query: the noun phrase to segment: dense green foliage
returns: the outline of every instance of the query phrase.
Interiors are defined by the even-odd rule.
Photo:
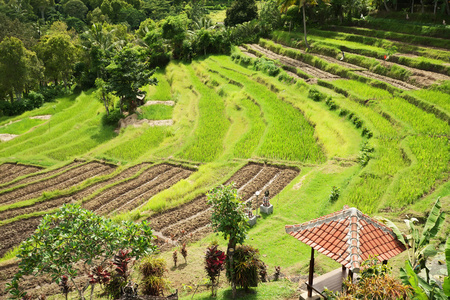
[[[85,265],[85,269],[96,266],[104,266],[119,249],[131,249],[130,256],[138,258],[155,250],[155,246],[152,245],[152,230],[145,222],[138,224],[131,222],[124,222],[120,225],[116,224],[109,220],[99,216],[92,212],[83,209],[78,205],[65,205],[55,213],[44,216],[35,234],[22,243],[18,256],[21,260],[19,264],[19,271],[15,276],[9,287],[11,293],[18,299],[23,296],[19,286],[19,281],[24,275],[42,273],[46,273],[50,275],[53,281],[59,282],[62,276],[68,276],[74,285],[81,299],[85,288],[76,284],[74,280],[78,275],[79,270],[74,265],[79,262]]]

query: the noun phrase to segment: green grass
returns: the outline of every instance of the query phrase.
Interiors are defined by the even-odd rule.
[[[410,94],[421,99],[429,102],[433,104],[442,109],[449,114],[450,114],[450,95],[446,93],[438,91],[429,90],[423,89],[407,92]]]
[[[225,106],[223,101],[220,96],[210,89],[204,86],[195,73],[191,65],[187,67],[194,89],[201,95],[198,104],[199,116],[198,123],[192,136],[185,147],[177,154],[178,158],[206,162],[212,161],[220,155],[224,151],[223,139],[230,125],[224,114]]]
[[[170,85],[163,71],[159,70],[155,73],[154,77],[158,80],[158,85],[154,86],[155,85],[149,85],[148,88],[148,92],[146,96],[146,101],[151,101],[158,100],[163,101],[172,100],[171,86]]]
[[[170,129],[166,127],[152,127],[144,124],[139,128],[127,128],[123,134],[126,136],[121,142],[115,142],[110,149],[104,152],[104,156],[120,161],[131,162],[146,154],[150,150],[154,150],[164,139],[172,134]]]
[[[252,79],[235,71],[241,69],[238,66],[233,70],[222,68],[214,63],[209,63],[210,67],[216,71],[243,84],[244,86],[243,90],[251,99],[259,104],[267,122],[267,128],[256,152],[257,156],[273,159],[290,160],[297,160],[305,162],[318,162],[323,161],[324,157],[322,152],[315,140],[314,135],[314,128],[309,124],[300,111],[294,108],[290,105],[280,100],[275,93],[270,91],[264,84],[257,83],[257,78]]]
[[[28,118],[12,123],[8,125],[4,125],[0,127],[0,133],[14,134],[18,135],[22,134],[26,132],[32,128],[41,124],[45,122],[47,120],[35,119],[31,119]]]
[[[172,118],[173,108],[174,107],[162,104],[154,104],[156,105],[152,105],[141,107],[142,112],[143,113],[139,114],[139,119],[158,120],[165,120],[170,119]]]

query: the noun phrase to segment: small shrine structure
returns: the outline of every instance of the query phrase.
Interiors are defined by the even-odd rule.
[[[311,247],[311,255],[309,271],[309,278],[307,284],[307,298],[312,297],[313,290],[321,296],[325,288],[332,291],[342,291],[342,282],[347,277],[353,278],[353,273],[358,273],[362,262],[370,257],[377,256],[377,259],[385,263],[391,258],[406,250],[405,245],[398,240],[395,233],[388,227],[376,220],[369,217],[357,209],[353,207],[344,206],[343,210],[338,211],[304,223],[296,225],[285,225],[286,232]],[[331,258],[341,264],[342,267],[314,279],[314,252],[315,250]]]

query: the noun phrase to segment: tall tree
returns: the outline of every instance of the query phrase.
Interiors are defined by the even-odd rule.
[[[258,17],[258,11],[255,0],[236,0],[226,12],[226,17],[224,21],[225,26],[229,27],[244,23],[244,22],[248,22]]]
[[[9,95],[11,103],[14,101],[14,93],[20,99],[23,90],[27,79],[27,52],[21,40],[14,37],[6,37],[0,44],[0,84],[2,89]]]
[[[123,110],[123,106],[126,105],[127,110],[129,113],[133,113],[137,106],[136,97],[146,93],[140,90],[140,88],[145,85],[149,84],[153,85],[157,85],[158,82],[156,78],[151,77],[154,73],[155,70],[149,70],[147,62],[143,61],[142,58],[144,53],[143,49],[139,47],[132,48],[127,46],[114,56],[111,64],[106,67],[108,81],[108,91],[119,97],[121,110]]]
[[[303,22],[304,36],[305,46],[310,49],[307,39],[306,23],[306,19],[305,6],[310,5],[314,5],[318,3],[314,0],[278,0],[282,12],[286,12],[287,10],[290,6],[298,4],[299,9],[302,8]]]
[[[63,80],[66,87],[69,79],[73,71],[73,67],[76,60],[78,50],[77,49],[71,40],[69,34],[55,33],[57,34],[44,36],[36,47],[38,56],[43,61],[45,68],[45,74],[48,79],[54,80],[56,85],[61,80]]]
[[[241,199],[233,184],[226,186],[221,186],[210,191],[207,195],[208,202],[212,207],[212,213],[211,220],[212,226],[215,232],[221,232],[225,240],[229,238],[227,250],[227,267],[230,271],[233,296],[234,299],[236,292],[236,285],[233,268],[233,255],[237,244],[241,244],[244,242],[248,228],[247,219],[243,207],[241,203]]]

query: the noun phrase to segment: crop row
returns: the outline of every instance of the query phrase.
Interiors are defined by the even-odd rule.
[[[18,164],[9,163],[5,163],[1,165],[0,166],[0,184],[4,184],[9,182],[19,177],[32,173],[39,171],[41,168],[33,166],[29,166]]]
[[[157,231],[157,236],[165,242],[168,239],[175,241],[195,240],[201,237],[206,233],[211,232],[211,228],[207,226],[210,222],[210,213],[209,206],[206,201],[206,195],[198,197],[192,201],[183,205],[160,214],[154,216],[149,219],[153,228]],[[225,184],[234,182],[236,188],[241,196],[243,201],[253,200],[253,209],[260,204],[263,195],[266,190],[270,190],[270,200],[274,197],[293,179],[298,175],[298,170],[281,168],[268,165],[252,164],[248,164],[235,173]],[[261,197],[256,202],[255,195],[256,190],[261,192]]]
[[[176,156],[180,158],[195,161],[209,162],[218,157],[223,151],[223,140],[230,125],[230,123],[225,114],[225,106],[224,102],[219,95],[210,89],[204,86],[193,70],[192,66],[187,67],[193,87],[200,95],[198,102],[198,120],[193,134],[189,139],[184,147]]]
[[[295,160],[307,162],[318,162],[325,158],[314,137],[314,127],[310,125],[301,112],[297,109],[278,98],[276,92],[272,91],[263,84],[256,82],[257,78],[250,78],[227,67],[226,62],[217,63],[212,61],[207,65],[213,70],[229,78],[232,78],[244,85],[243,91],[248,98],[259,105],[267,123],[265,132],[255,152],[257,156],[274,159],[291,160]],[[251,136],[252,139],[259,139],[259,136]],[[248,141],[251,137],[244,137]],[[250,145],[258,144],[254,141]]]
[[[17,176],[12,180],[10,180],[0,186],[0,191],[2,190],[9,189],[15,186],[22,185],[23,185],[49,177],[53,176],[57,174],[82,163],[84,162],[77,160],[79,161],[74,161],[62,167],[53,170],[47,171],[47,170],[34,174],[30,173],[29,176],[24,177],[20,178]]]
[[[58,176],[50,178],[21,187],[15,188],[17,189],[8,190],[0,194],[0,204],[5,205],[39,197],[44,192],[46,192],[65,189],[74,186],[91,177],[103,175],[110,173],[114,171],[114,167],[110,165],[106,165],[98,162],[91,162],[71,169]]]
[[[112,214],[133,209],[160,191],[169,187],[180,180],[188,177],[193,172],[181,168],[163,164],[148,169],[143,172],[137,177],[132,180],[123,182],[105,190],[84,202],[82,206],[87,209],[94,211],[99,214]]]
[[[150,163],[144,163],[130,167],[124,170],[118,174],[85,187],[70,194],[57,196],[51,198],[43,197],[38,198],[35,202],[25,206],[15,207],[2,211],[0,215],[0,221],[11,219],[19,216],[28,215],[37,212],[49,211],[57,208],[66,203],[76,202],[80,201],[84,198],[89,196],[96,191],[101,189],[104,187],[115,184],[130,177],[136,176],[135,174],[141,170],[149,167]]]

